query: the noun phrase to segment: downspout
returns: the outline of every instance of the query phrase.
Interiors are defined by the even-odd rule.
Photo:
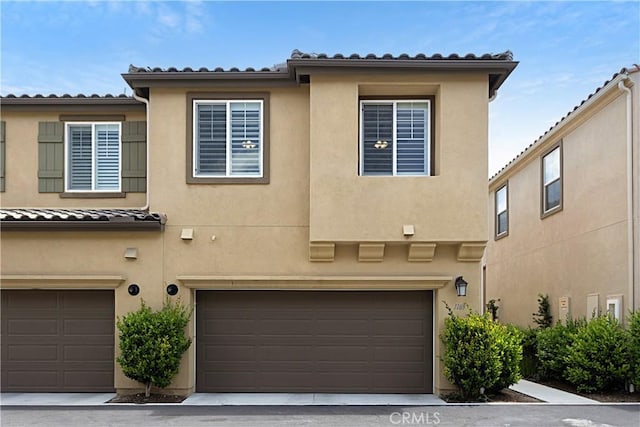
[[[144,206],[139,209],[144,210],[149,210],[150,200],[150,181],[149,177],[150,163],[149,159],[150,149],[150,125],[149,121],[150,117],[149,106],[149,100],[136,94],[135,89],[133,92],[133,98],[140,102],[145,103],[146,121],[146,183],[146,201]]]
[[[635,242],[633,208],[633,168],[634,164],[633,160],[633,156],[632,101],[632,90],[625,85],[625,80],[629,80],[628,77],[618,83],[618,89],[626,93],[626,128],[627,168],[627,215],[628,219],[627,234],[628,270],[629,301],[628,307],[635,311],[635,293],[634,282],[636,265],[635,267]]]

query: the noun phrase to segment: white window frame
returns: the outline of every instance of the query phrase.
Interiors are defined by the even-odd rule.
[[[264,177],[264,101],[261,99],[193,99],[192,114],[193,117],[192,130],[193,139],[192,144],[192,176],[195,178],[216,178],[225,179],[248,178],[260,179]],[[256,175],[251,174],[247,175],[231,174],[231,160],[232,150],[230,149],[231,143],[231,103],[260,103],[260,119],[259,130],[260,134],[259,143],[259,169],[260,173]],[[220,105],[224,103],[226,110],[226,135],[225,152],[226,156],[225,161],[225,175],[206,173],[197,173],[199,147],[198,140],[198,122],[197,105]]]
[[[372,99],[360,100],[359,105],[359,175],[371,177],[400,176],[414,177],[431,175],[431,147],[432,143],[431,136],[431,99],[411,99]],[[425,174],[397,174],[397,107],[398,103],[427,103],[425,134],[426,139],[425,148]],[[364,104],[391,104],[393,108],[392,136],[393,140],[391,145],[392,151],[392,175],[364,175]]]
[[[65,122],[65,129],[64,156],[65,172],[64,176],[65,184],[65,192],[84,193],[88,192],[97,193],[113,193],[121,192],[122,186],[122,126],[121,122],[76,122]],[[96,145],[97,145],[95,128],[99,125],[117,125],[118,129],[118,189],[96,189]],[[71,168],[70,155],[71,143],[70,139],[71,135],[70,126],[91,126],[91,189],[70,189]]]
[[[563,180],[563,156],[562,143],[559,143],[541,156],[541,183],[542,187],[541,198],[541,214],[543,218],[563,209],[563,199],[564,195]],[[558,154],[558,177],[548,182],[545,182],[545,159],[557,150]],[[547,190],[549,186],[558,181],[560,188],[560,197],[558,205],[547,208]]]
[[[622,322],[622,296],[608,296],[606,300],[606,307],[605,312],[611,315],[620,322]]]
[[[509,188],[508,183],[505,183],[496,190],[494,195],[495,217],[495,237],[498,238],[505,237],[509,232]],[[498,211],[498,192],[505,191],[505,209],[501,211]],[[499,215],[506,212],[506,229],[500,233],[499,226]]]

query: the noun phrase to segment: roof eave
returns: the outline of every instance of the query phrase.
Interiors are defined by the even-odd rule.
[[[299,81],[301,75],[308,74],[314,69],[334,69],[377,70],[420,71],[451,72],[486,72],[490,77],[489,97],[492,97],[518,64],[518,61],[495,60],[420,60],[404,60],[392,59],[388,60],[374,59],[289,59],[287,63],[293,78]]]
[[[5,221],[0,222],[0,229],[2,232],[9,231],[164,231],[164,225],[159,221],[136,221],[132,222],[104,221],[100,222],[92,221],[34,221],[30,220],[24,221]]]
[[[144,105],[133,98],[117,97],[62,97],[1,97],[0,102],[4,108],[5,106],[24,105],[62,105],[101,106],[109,105],[126,106],[139,106]]]
[[[148,72],[126,73],[121,74],[122,78],[134,89],[151,87],[152,86],[165,86],[169,85],[182,86],[189,85],[195,83],[218,82],[240,82],[244,83],[251,82],[292,83],[288,72],[275,71],[271,72],[265,71],[260,71],[256,72]]]

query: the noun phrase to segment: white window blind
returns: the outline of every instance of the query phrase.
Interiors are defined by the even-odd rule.
[[[67,191],[120,191],[120,158],[121,152],[120,123],[73,123],[67,125]]]
[[[361,147],[360,171],[361,175],[429,175],[430,131],[429,114],[430,102],[426,100],[414,101],[361,101],[361,130],[360,135]]]
[[[104,125],[95,125],[96,136],[95,177],[95,188],[98,190],[118,190],[120,183],[120,147],[119,126],[114,124]]]
[[[91,125],[69,126],[69,162],[68,189],[73,190],[92,190],[92,132]]]

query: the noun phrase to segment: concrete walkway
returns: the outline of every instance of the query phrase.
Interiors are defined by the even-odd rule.
[[[146,405],[219,406],[337,406],[350,405],[369,406],[384,405],[423,406],[433,406],[448,405],[434,394],[339,394],[317,393],[194,393],[180,403],[174,404],[159,403]],[[114,397],[115,393],[0,393],[0,406],[101,406]],[[509,388],[547,403],[560,404],[599,404],[600,402],[525,380],[522,380]],[[112,406],[131,405],[137,404],[115,404]]]
[[[562,404],[598,404],[601,402],[590,399],[571,393],[525,380],[520,380],[519,382],[509,387],[512,390],[535,398],[547,403]]]

